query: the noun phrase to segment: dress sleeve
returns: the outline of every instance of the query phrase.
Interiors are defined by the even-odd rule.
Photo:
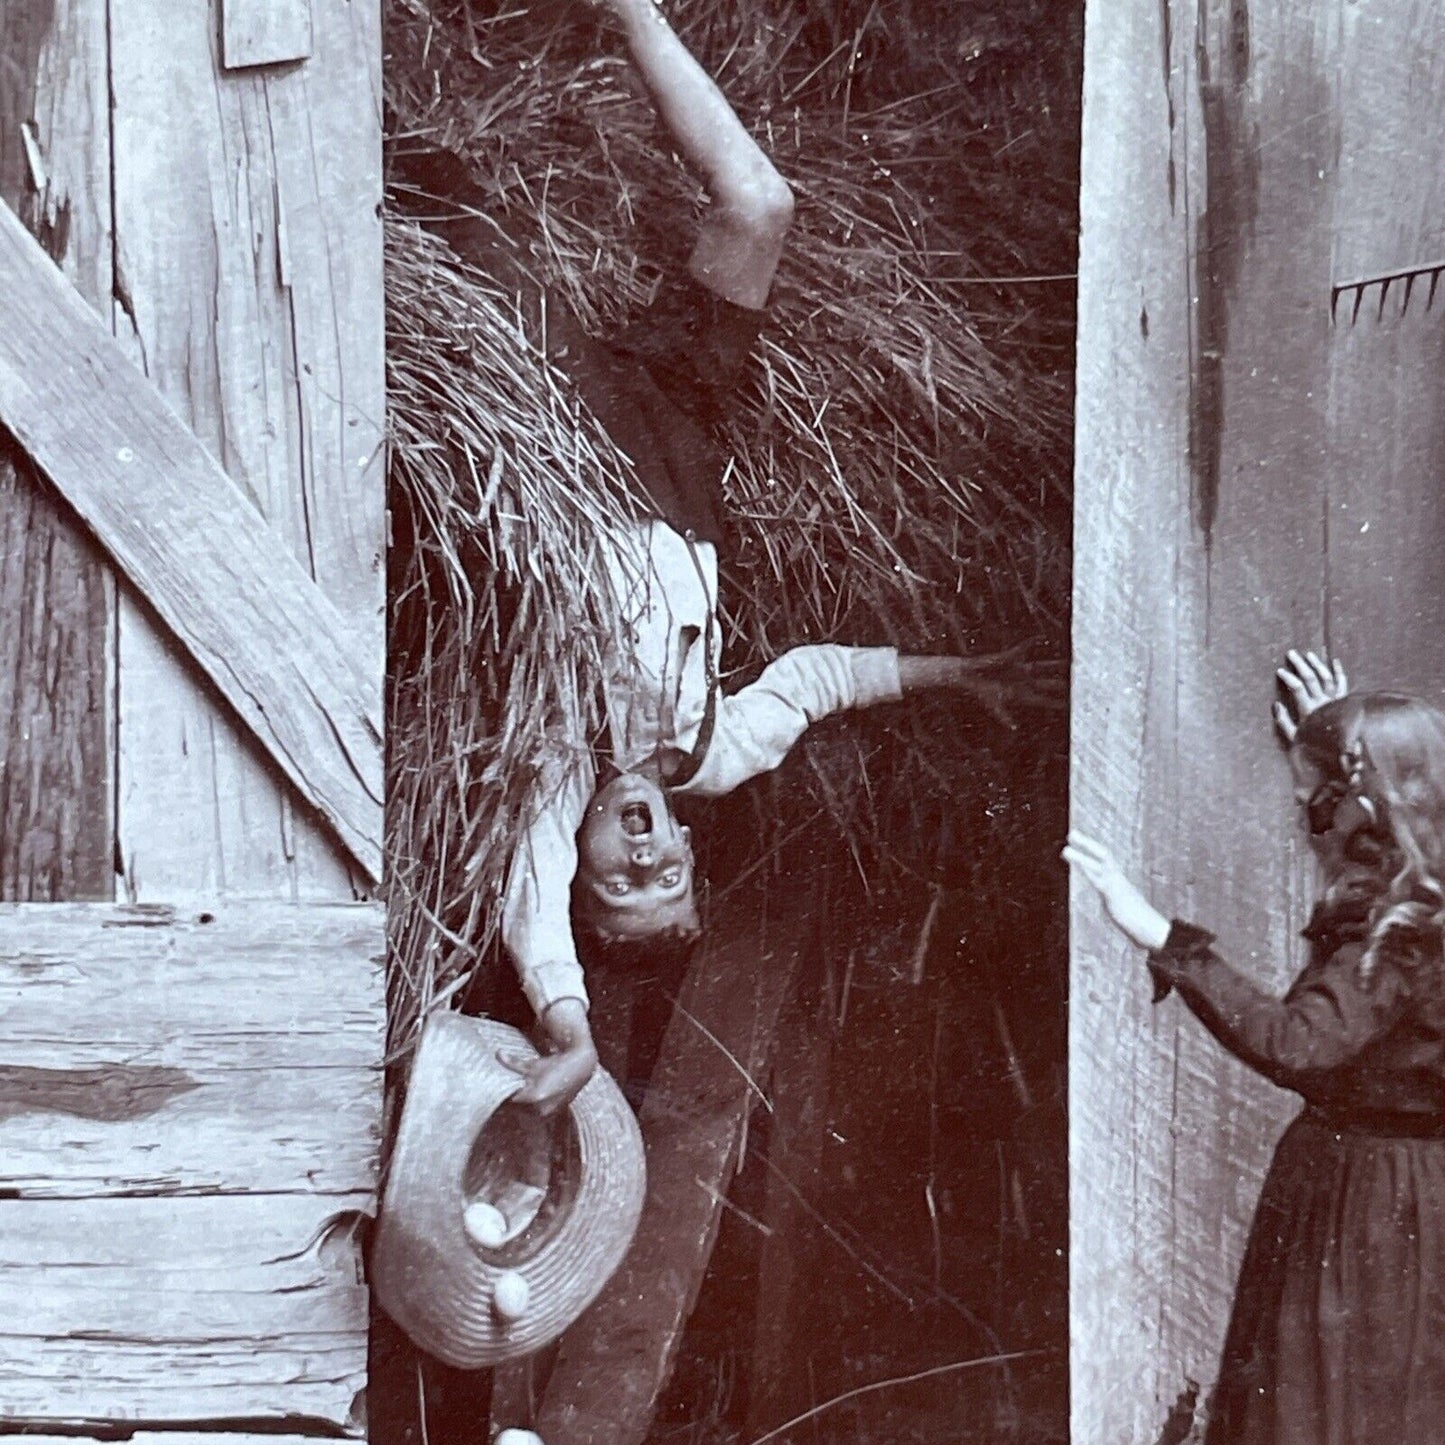
[[[1303,1073],[1340,1067],[1389,1030],[1399,1018],[1407,999],[1398,970],[1384,962],[1368,985],[1359,978],[1360,943],[1345,944],[1323,962],[1306,970],[1284,998],[1267,993],[1217,955],[1212,935],[1189,924],[1175,921],[1163,948],[1149,957],[1152,972],[1165,993],[1171,985],[1218,1040],[1249,1065],[1279,1083]]]
[[[502,909],[502,940],[516,967],[523,991],[539,1018],[561,998],[576,998],[587,1006],[588,998],[570,920],[571,891],[578,860],[576,834],[583,820],[593,781],[590,768],[579,765],[548,770],[529,823],[511,859]]]
[[[795,647],[767,666],[757,681],[733,695],[719,698],[713,735],[697,774],[679,791],[714,796],[724,795],[753,777],[776,768],[809,726],[833,712],[897,700],[901,695],[896,648],[853,648],[830,644]]]

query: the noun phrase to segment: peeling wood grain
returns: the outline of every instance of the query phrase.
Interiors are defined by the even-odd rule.
[[[312,41],[311,0],[222,0],[222,31],[223,63],[228,70],[301,61],[310,56]]]
[[[103,558],[68,518],[22,454],[0,434],[0,639],[0,898],[109,898],[113,887],[110,730],[109,586]],[[87,297],[99,305],[109,294],[108,121],[104,109],[105,35],[103,10],[63,0],[16,0],[0,10],[0,199],[16,207]],[[93,207],[85,222],[75,222],[71,186]],[[57,47],[67,55],[64,67],[53,64]]]
[[[310,1191],[343,1195],[373,1188],[379,1147],[383,994],[384,912],[380,904],[326,905],[218,904],[203,924],[191,914],[137,928],[132,910],[96,905],[0,906],[0,1192],[30,1197]]]
[[[352,1402],[364,1383],[367,1306],[351,1241],[372,1203],[370,1195],[319,1197],[301,1195],[202,1199],[126,1199],[0,1203],[0,1421],[54,1427],[106,1421],[308,1420],[356,1431]]]
[[[383,666],[383,317],[380,219],[380,32],[377,0],[314,5],[312,57],[301,67],[224,72],[220,0],[113,0],[117,250],[129,302],[121,340],[234,481],[252,498],[291,554],[335,605],[361,662],[378,685]],[[122,607],[119,838],[134,896],[174,900],[205,895],[347,897],[354,886],[343,861],[305,815],[292,820],[289,797],[136,612]]]
[[[181,1070],[168,1067],[118,1063],[83,1069],[37,1067],[0,1063],[0,1123],[24,1113],[61,1114],[108,1123],[137,1121],[161,1111],[181,1095],[198,1087],[197,1079]]]
[[[0,899],[109,898],[113,885],[107,627],[110,593],[100,553],[63,512],[52,491],[19,450],[0,432],[0,713]]]
[[[281,551],[262,520],[150,386],[131,366],[8,209],[0,209],[0,416],[101,540],[107,551],[304,796],[331,825],[370,878],[380,878],[382,805],[380,679],[370,657],[359,656],[350,631],[310,578]]]
[[[1405,685],[1439,698],[1445,670],[1445,597],[1438,566],[1445,542],[1439,326],[1387,314],[1383,329],[1330,330],[1329,287],[1336,269],[1366,271],[1439,249],[1445,217],[1437,157],[1445,138],[1445,62],[1418,7],[1277,0],[1248,6],[1248,65],[1239,58],[1240,7],[1163,1],[1157,9],[1090,3],[1086,36],[1076,470],[1073,798],[1075,824],[1110,843],[1163,907],[1217,929],[1227,951],[1267,984],[1281,985],[1295,966],[1311,888],[1309,859],[1294,827],[1287,774],[1268,729],[1272,671],[1286,645],[1331,645],[1353,663],[1357,685]],[[1157,1437],[1185,1379],[1212,1381],[1237,1263],[1264,1165],[1292,1102],[1229,1061],[1175,1002],[1153,1009],[1139,962],[1080,893],[1073,913],[1070,1060],[1072,1414],[1077,1445]],[[1204,341],[1217,353],[1217,466],[1190,474],[1191,359]],[[1227,293],[1227,325],[1198,321],[1199,276]],[[1228,124],[1202,124],[1207,85],[1227,85]],[[1251,201],[1202,216],[1218,200],[1224,185],[1247,188]]]
[[[309,1189],[332,1193],[368,1184],[375,1175],[378,1137],[375,1079],[362,1070],[299,1067],[293,1058],[267,1070],[196,1070],[193,1087],[155,1115],[135,1120],[108,1121],[57,1111],[28,1111],[0,1119],[0,1191],[28,1198],[205,1194]]]
[[[624,1263],[597,1301],[564,1338],[535,1425],[542,1438],[578,1445],[642,1445],[709,1262],[725,1195],[737,1165],[746,1120],[758,1101],[755,1091],[717,1044],[724,1046],[754,1079],[766,1075],[780,1011],[796,970],[801,942],[786,924],[766,916],[753,898],[729,901],[729,914],[747,921],[727,927],[716,919],[682,991],[679,1011],[670,1022],[640,1115],[648,1159],[648,1193],[636,1240]]]

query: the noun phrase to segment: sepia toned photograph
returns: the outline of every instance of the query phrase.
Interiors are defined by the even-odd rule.
[[[1063,1440],[1067,1434],[1065,828],[1081,7],[490,0],[16,0],[0,14],[0,532],[4,1021],[0,1428],[43,1438],[481,1441]]]
[[[4,0],[0,7],[0,1437],[141,1445],[1439,1445],[1445,1414],[1445,51],[1431,9],[1402,0]]]

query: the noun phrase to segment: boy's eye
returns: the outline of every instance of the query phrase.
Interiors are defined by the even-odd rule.
[[[676,886],[681,877],[680,869],[672,868],[664,872],[658,880],[661,886],[669,888]]]
[[[625,896],[630,890],[630,884],[624,879],[609,879],[604,884],[604,888],[611,896]]]

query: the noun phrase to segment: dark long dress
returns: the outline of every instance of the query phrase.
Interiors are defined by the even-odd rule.
[[[1368,901],[1358,891],[1336,907],[1318,909],[1307,933],[1312,959],[1283,1000],[1267,994],[1217,957],[1210,934],[1176,922],[1164,949],[1150,957],[1160,997],[1173,987],[1223,1045],[1275,1082],[1304,1096],[1306,1107],[1282,1137],[1264,1185],[1244,1258],[1205,1437],[1206,1445],[1436,1445],[1445,1440],[1445,1006],[1423,978],[1432,971],[1422,952],[1441,943],[1414,940],[1415,969],[1400,949],[1383,957],[1369,985],[1359,977]]]

